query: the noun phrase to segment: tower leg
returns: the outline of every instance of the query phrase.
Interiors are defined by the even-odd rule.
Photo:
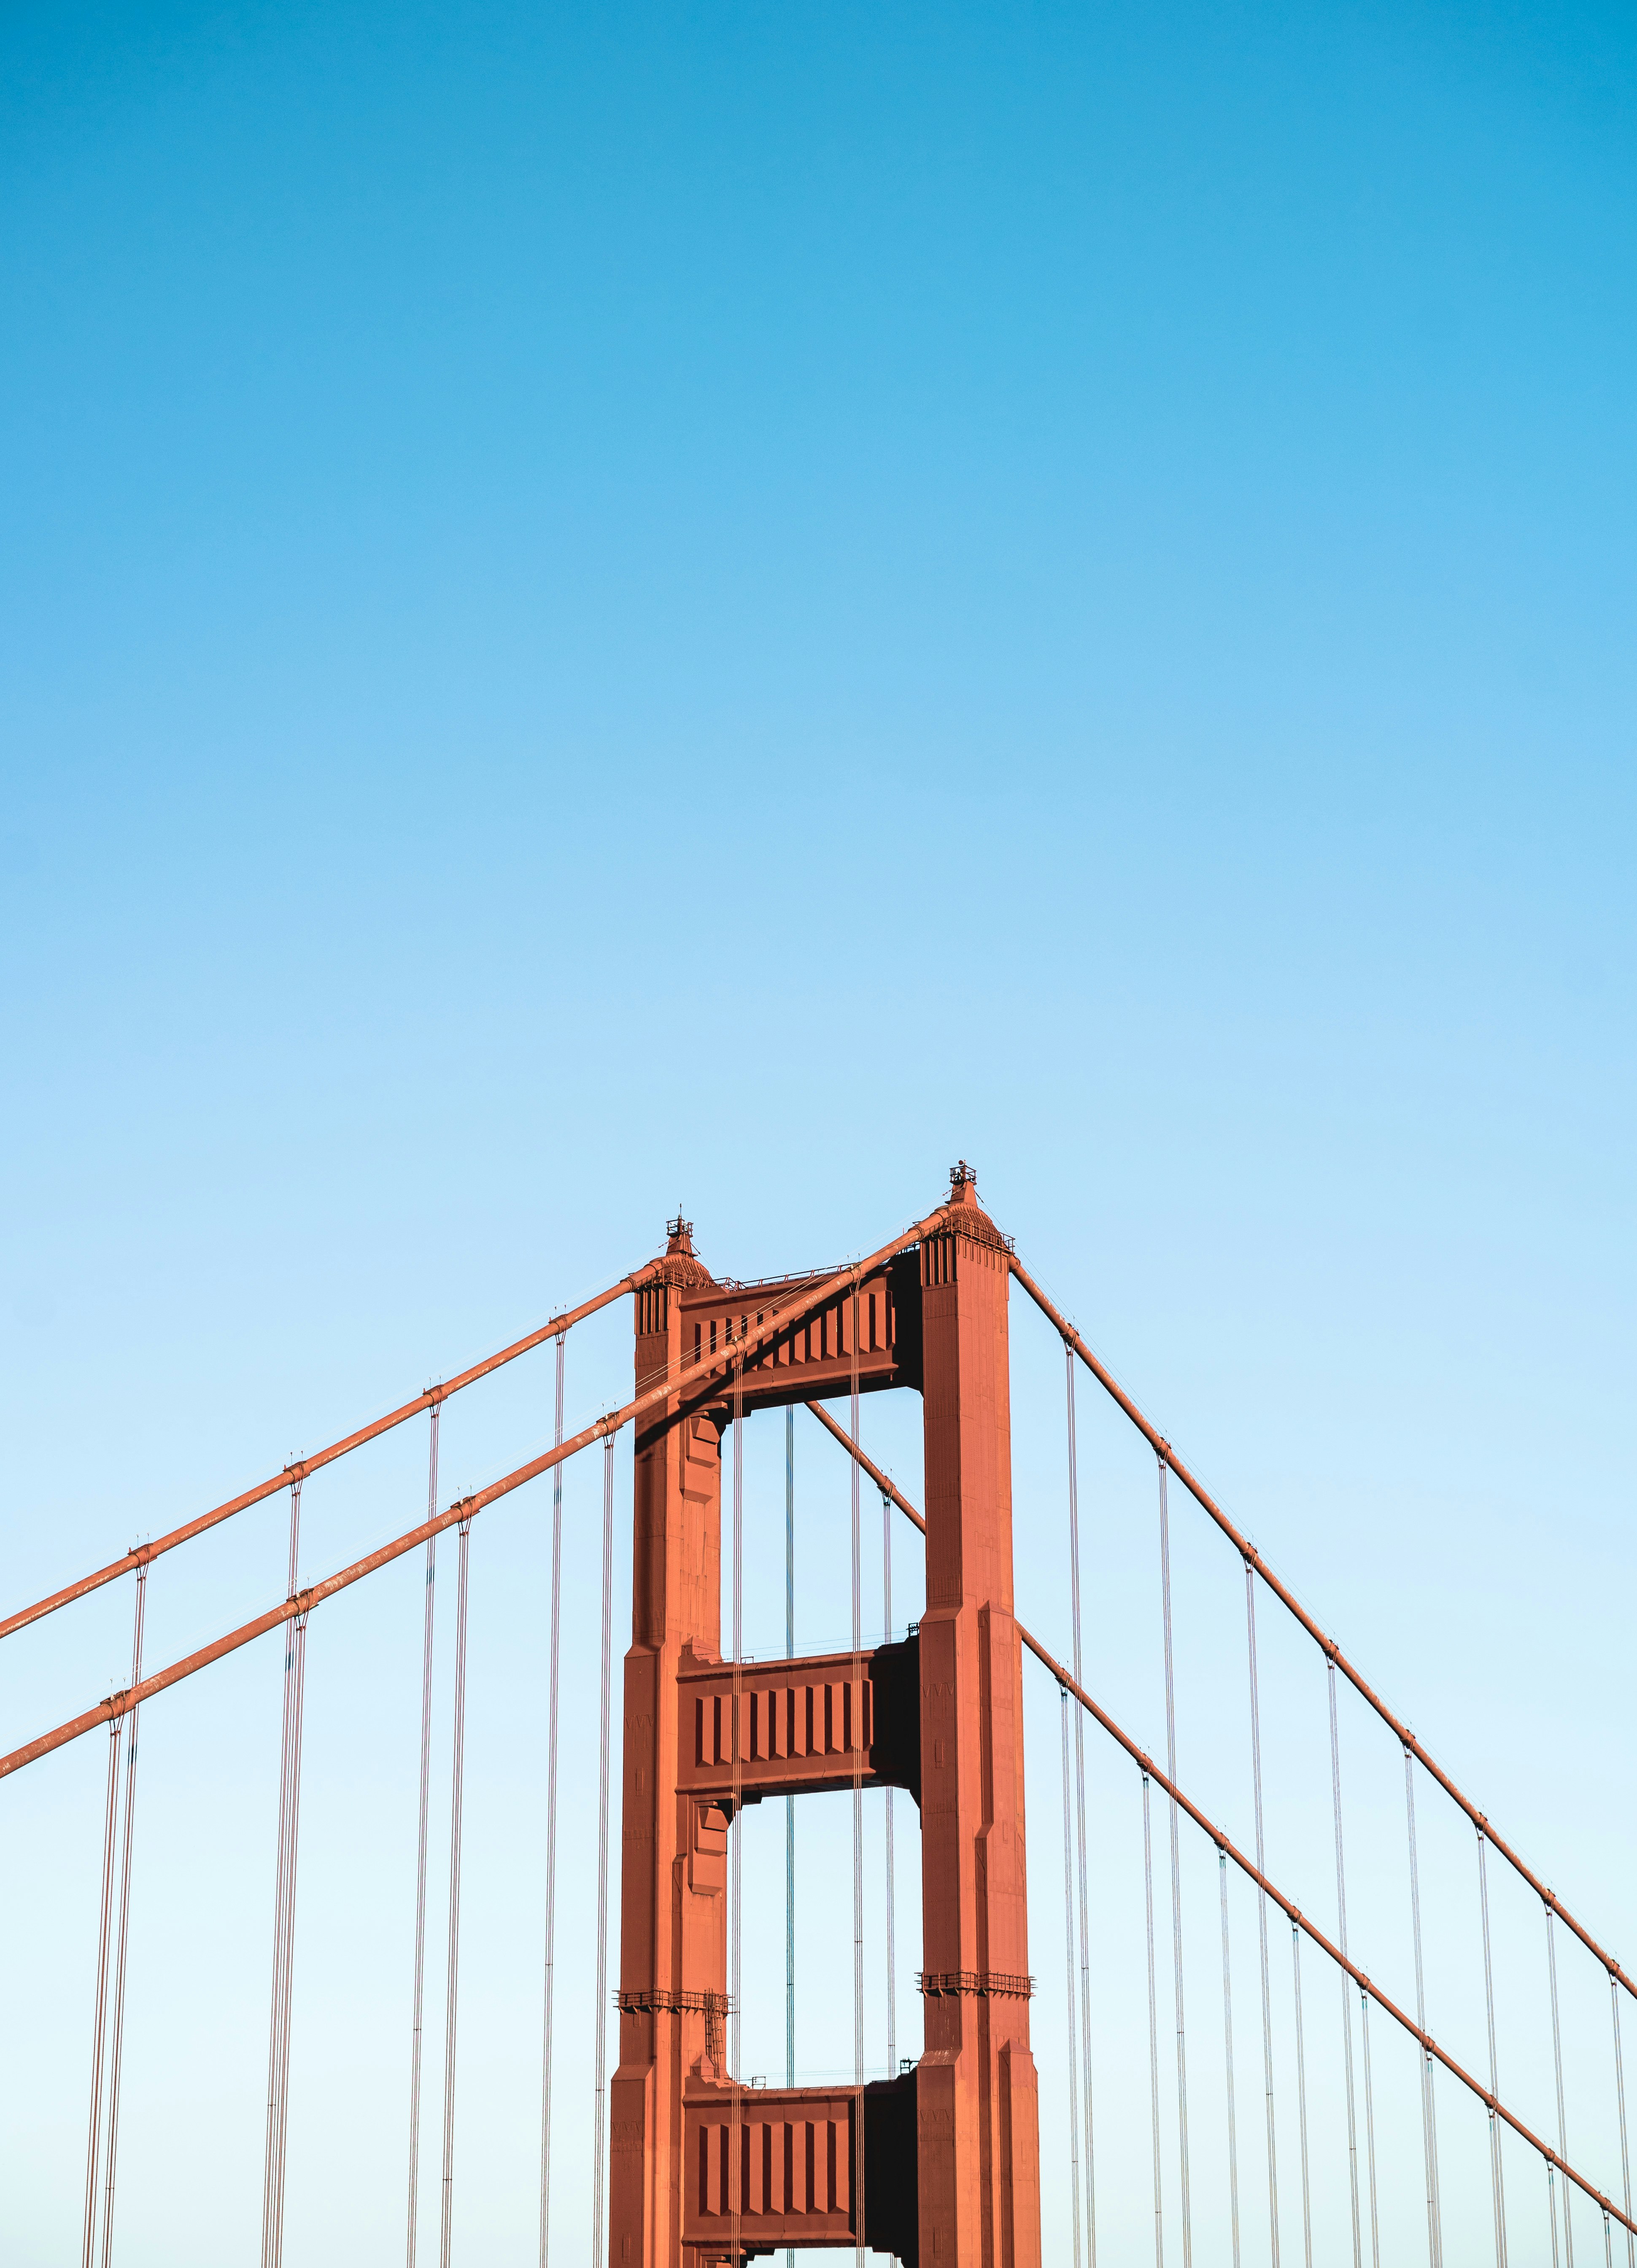
[[[1030,2048],[1021,1651],[1013,1609],[1007,1254],[968,1181],[957,1180],[946,1230],[921,1246],[928,1599],[920,1627],[923,1898],[926,2050],[918,2069],[919,2253],[922,2268],[1038,2268],[1040,2258],[1037,2082]]]

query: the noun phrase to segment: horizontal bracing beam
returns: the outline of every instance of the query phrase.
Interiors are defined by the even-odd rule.
[[[781,1795],[847,1790],[856,1785],[903,1787],[920,1800],[918,1639],[912,1638],[855,1655],[850,1652],[756,1662],[708,1664],[683,1669],[677,1677],[678,1792],[730,1804]]]

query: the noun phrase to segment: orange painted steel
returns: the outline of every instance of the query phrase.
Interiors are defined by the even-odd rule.
[[[1014,1255],[1010,1263],[1013,1275],[1065,1340],[1245,1560],[1393,1734],[1521,1877],[1604,1967],[1607,1974],[1637,1998],[1637,1984],[1547,1887],[1430,1755],[1275,1573],[1172,1449]]]
[[[320,1582],[127,1690],[114,1693],[90,1710],[0,1757],[0,1778],[19,1770],[303,1613],[519,1488],[656,1406],[678,1390],[667,1379],[538,1457]],[[852,1278],[849,1270],[801,1290],[767,1327],[741,1344],[746,1356],[772,1344],[779,1331],[830,1298]],[[733,1355],[700,1370],[689,1393],[718,1392],[729,1367],[741,1351],[736,1344]],[[865,1271],[918,1241],[929,1223],[918,1222],[859,1265]],[[318,1460],[306,1460],[300,1469],[312,1470]],[[561,1318],[546,1336],[567,1324]],[[150,1556],[161,1547],[157,1544],[143,1548]],[[94,1587],[101,1576],[89,1580],[85,1588]],[[135,1555],[120,1567],[139,1564]]]
[[[1017,1627],[1021,1642],[1132,1760],[1286,1915],[1344,1973],[1485,2105],[1623,2228],[1637,2235],[1637,2224],[1450,2056],[1326,1936],[1231,1839],[1225,1829],[1213,1822],[1124,1728],[1076,1681],[1070,1671],[1021,1624]],[[915,1507],[862,1451],[856,1453],[860,1468],[925,1535],[927,1525]],[[807,1406],[848,1453],[854,1454],[848,1436],[818,1404]],[[1168,1455],[1170,1469],[1183,1475]]]
[[[637,1303],[635,1372],[677,1378],[670,1401],[638,1431],[634,1479],[632,1645],[626,1659],[619,2066],[611,2101],[610,2257],[638,2268],[736,2268],[749,2252],[793,2243],[871,2248],[964,2268],[989,2260],[1039,2268],[1038,2090],[1029,2044],[1020,1648],[1012,1610],[1007,1248],[961,1168],[948,1202],[917,1226],[915,1259],[885,1271],[879,1254],[807,1302],[830,1315],[831,1335],[774,1326],[779,1352],[759,1361],[748,1327],[760,1293],[712,1282],[679,1219],[659,1286]],[[852,2089],[747,2091],[726,2059],[728,1827],[749,1794],[859,1782],[867,1740],[872,1777],[912,1786],[923,1808],[923,1936],[929,1978],[925,2052],[912,2073]],[[860,1386],[922,1392],[931,1502],[928,1602],[917,1637],[902,1646],[741,1669],[721,1660],[721,1436],[739,1396],[757,1408],[803,1400],[857,1373]],[[734,1309],[746,1359],[734,1382],[689,1383],[688,1354],[716,1316],[719,1342]],[[813,1768],[793,1753],[796,1691],[830,1690],[833,1749]],[[802,2151],[823,2132],[830,2169],[821,2205]],[[854,1692],[859,1727],[844,1724]]]
[[[318,1453],[292,1462],[276,1475],[156,1540],[133,1549],[118,1560],[0,1621],[0,1640],[215,1527],[449,1398],[461,1389],[547,1342],[647,1281],[655,1263],[649,1263],[579,1306],[554,1317],[544,1326]]]

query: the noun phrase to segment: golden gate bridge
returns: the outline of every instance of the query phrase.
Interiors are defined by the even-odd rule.
[[[262,2268],[279,2268],[285,2239],[306,1644],[316,1609],[409,1553],[424,1554],[413,1971],[405,1984],[406,2194],[379,2202],[413,2268],[421,2227],[438,1540],[457,1542],[439,2162],[439,2268],[456,2250],[459,2189],[454,2177],[469,1544],[483,1511],[552,1476],[539,2257],[552,2254],[564,1470],[571,1459],[601,1451],[591,2257],[596,2268],[733,2268],[755,2256],[823,2248],[889,2256],[910,2268],[1034,2268],[1042,2257],[1043,2200],[1067,2221],[1059,2256],[1096,2268],[1110,2184],[1147,2171],[1110,2161],[1107,2057],[1097,2051],[1108,1973],[1131,1971],[1146,1992],[1146,2039],[1111,2082],[1121,2097],[1140,2096],[1151,2160],[1154,2257],[1314,2261],[1314,2158],[1307,2055],[1321,2026],[1339,2054],[1345,2248],[1355,2268],[1404,2257],[1389,2201],[1413,2190],[1429,2268],[1447,2255],[1574,2265],[1574,2248],[1637,2268],[1622,2060],[1622,2009],[1635,1988],[1621,1965],[1461,1788],[1245,1536],[1058,1309],[979,1202],[963,1161],[945,1200],[865,1258],[826,1270],[738,1282],[704,1266],[679,1211],[663,1253],[533,1332],[313,1454],[0,1620],[0,1639],[129,1578],[131,1671],[122,1689],[0,1757],[0,1778],[107,1727],[88,2086],[81,2268],[108,2267],[119,2248],[118,2170],[129,1978],[139,1712],[213,1664],[277,1633],[283,1651],[261,2232]],[[1091,1690],[1082,1627],[1076,1378],[1083,1371],[1147,1446],[1154,1461],[1165,1749],[1154,1756]],[[844,1451],[850,1477],[851,1644],[798,1656],[786,1446],[786,1646],[783,1658],[752,1661],[744,1650],[744,1425],[783,1410],[788,1446],[798,1407]],[[1255,1830],[1247,1848],[1202,1806],[1180,1776],[1171,1575],[1174,1483],[1243,1565],[1245,1696]],[[1064,1359],[1066,1486],[1061,1534],[1070,1659],[1060,1660],[1017,1617],[1013,1596],[1010,1297],[1014,1287],[1057,1335]],[[1334,1864],[1331,1908],[1303,1911],[1266,1852],[1258,1616],[1272,1609],[1323,1661]],[[851,1797],[853,2070],[850,2082],[794,2085],[795,1803],[804,1793]],[[1389,1988],[1349,1946],[1345,1793],[1337,1693],[1349,1688],[1402,1758],[1411,1977]],[[162,1557],[254,1506],[288,1499],[285,1596],[158,1671],[144,1666],[148,1571]],[[428,1420],[427,1517],[315,1582],[300,1580],[303,1489],[317,1473],[410,1420]],[[1024,1800],[1025,1658],[1055,1687],[1061,1803],[1063,2054],[1037,2073],[1030,2008],[1044,1989],[1033,1969]],[[782,1798],[786,1824],[786,2085],[747,2078],[741,2052],[744,1815]],[[556,1440],[483,1489],[439,1503],[439,1417],[473,1383],[544,1348],[555,1359]],[[1484,2020],[1477,2053],[1434,2036],[1427,2006],[1440,1982],[1425,1954],[1417,1797],[1432,1797],[1471,1836],[1470,1933],[1482,1960]],[[1537,1905],[1552,2117],[1522,2110],[1517,2068],[1502,2071],[1490,1881],[1498,1868]],[[1134,1947],[1094,1933],[1090,1853],[1111,1823],[1088,1815],[1088,1731],[1136,1776],[1140,1793],[1143,1928]],[[921,1840],[923,2051],[899,2061],[893,2029],[894,1792],[916,1808]],[[565,1434],[564,1359],[570,1332],[609,1305],[632,1302],[633,1392],[620,1406]],[[1596,2135],[1571,2146],[1559,1949],[1607,1982],[1604,2045],[1573,2036],[1569,2051],[1606,2102]],[[1220,2006],[1187,2021],[1184,1844],[1192,1837],[1216,1859]],[[867,2078],[866,1800],[883,1807],[888,1940],[887,2076]],[[918,1508],[860,1439],[864,1395],[906,1390],[920,1395],[925,1501]],[[630,1429],[631,1638],[616,1696],[612,1642],[616,1535],[614,1446]],[[1477,2120],[1486,2145],[1487,2212],[1481,2245],[1442,2178],[1454,2122]],[[892,1521],[910,1521],[925,1539],[925,1604],[902,1637],[891,1605]],[[1255,1911],[1258,2004],[1235,2050],[1229,1879]],[[1390,2056],[1412,2066],[1419,2147],[1378,2146],[1378,2099]],[[880,1497],[886,1638],[865,1645],[863,1496]],[[1220,2097],[1222,2148],[1190,2140],[1204,2088]],[[1043,2161],[1038,2116],[1044,2083],[1067,2147]],[[1275,1995],[1284,1993],[1287,1938],[1291,2036],[1275,2041]],[[617,1812],[617,1943],[608,1933]],[[1239,2099],[1255,2088],[1261,2117],[1245,2121]]]

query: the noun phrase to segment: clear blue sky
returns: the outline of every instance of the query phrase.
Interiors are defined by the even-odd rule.
[[[923,1210],[959,1153],[977,1162],[985,1202],[1177,1445],[1591,1925],[1635,1957],[1631,1684],[1637,33],[1611,7],[11,8],[0,32],[0,917],[6,1156],[4,1597],[33,1596],[450,1372],[653,1250],[680,1199],[715,1268],[736,1274],[864,1250]],[[122,2257],[131,2264],[244,2257],[254,2244],[277,1736],[276,1663],[228,1669],[147,1727]],[[417,1592],[358,1608],[335,1714],[314,1713],[292,2199],[301,2258],[394,2258],[402,2239],[404,1803],[411,1843]],[[496,1521],[472,1860],[502,1888],[479,1894],[464,2103],[493,2257],[529,2254],[539,1779],[532,1731],[542,1506]],[[12,2257],[60,2261],[77,2242],[101,1753],[10,1783],[6,1926],[33,1981],[5,1987],[18,2034],[41,2044],[0,2146]],[[1062,1639],[1060,1388],[1049,1338],[1016,1319],[1021,1609]],[[153,1580],[152,1659],[167,1658],[277,1594],[279,1514]],[[118,1683],[129,1602],[82,1610],[0,1661],[8,1739]],[[422,1440],[311,1496],[306,1565],[408,1523]],[[543,1371],[449,1422],[455,1484],[503,1470],[549,1424]],[[1053,1974],[1055,1696],[1034,1688],[1038,1968]],[[1095,1551],[1152,1583],[1152,1475],[1110,1464]],[[1148,1741],[1161,1727],[1150,1643],[1140,1662],[1111,1609],[1094,1677]],[[774,1646],[780,1440],[759,1442],[751,1607]],[[1191,1674],[1243,1689],[1230,1565]],[[840,1469],[811,1452],[819,1561],[844,1546]],[[570,1411],[614,1398],[621,1328],[587,1343]],[[870,1414],[911,1478],[910,1415]],[[591,1582],[594,1476],[581,1491],[578,1581]],[[1427,1861],[1466,1896],[1471,1853]]]

